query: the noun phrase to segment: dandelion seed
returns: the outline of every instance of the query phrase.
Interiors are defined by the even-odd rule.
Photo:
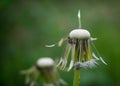
[[[102,57],[100,57],[100,60],[106,65],[108,64],[104,61]]]
[[[97,38],[92,38],[91,36],[91,41],[97,40]]]
[[[71,60],[70,65],[68,69],[68,71],[70,71],[74,65],[74,61]]]
[[[80,9],[78,12],[78,16],[79,28],[81,28],[81,20]]]
[[[61,46],[63,43],[65,39],[62,38],[58,43],[58,46]]]
[[[99,60],[99,59],[93,52],[92,55],[95,59]]]
[[[45,47],[53,47],[57,44],[53,44],[51,45],[45,45]]]

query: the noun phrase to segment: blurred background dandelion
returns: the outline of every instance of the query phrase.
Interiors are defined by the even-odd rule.
[[[62,56],[64,53],[64,46],[60,47],[49,48],[45,48],[46,43],[47,44],[51,44],[58,41],[61,38],[67,36],[69,32],[73,29],[78,28],[78,22],[77,15],[79,8],[81,11],[81,15],[82,27],[90,31],[92,36],[92,37],[96,37],[99,39],[96,41],[94,41],[94,43],[101,55],[105,60],[108,64],[107,66],[103,65],[98,66],[96,69],[86,70],[82,70],[81,75],[81,79],[80,86],[120,86],[120,45],[119,47],[120,41],[120,24],[118,24],[120,21],[120,1],[118,0],[82,0],[63,0],[59,1],[55,0],[1,0],[0,3],[0,59],[0,85],[3,86],[25,86],[24,81],[24,77],[19,74],[20,70],[26,69],[30,67],[34,64],[39,57],[48,56],[52,57],[55,59]],[[59,71],[62,78],[67,82],[68,82],[69,86],[72,86],[73,72],[74,71],[70,71],[69,73],[63,71]]]

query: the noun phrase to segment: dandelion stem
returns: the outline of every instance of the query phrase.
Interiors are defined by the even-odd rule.
[[[80,69],[76,70],[78,69],[75,69],[74,74],[73,86],[79,86],[80,82]]]
[[[80,80],[80,68],[76,66],[75,67],[74,73],[73,86],[79,86]],[[79,57],[80,51],[79,53],[80,49],[79,41],[77,39],[75,50],[76,51],[74,57],[74,61],[77,62],[79,61]]]

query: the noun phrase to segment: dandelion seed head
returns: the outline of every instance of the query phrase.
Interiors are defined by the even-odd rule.
[[[90,32],[84,29],[74,29],[76,30],[72,30],[69,34],[69,37],[72,38],[85,39],[91,38],[90,37]]]
[[[98,57],[95,55],[91,45],[92,41],[96,40],[98,38],[92,38],[90,33],[89,31],[85,29],[81,29],[81,20],[80,9],[78,12],[78,16],[79,28],[77,29],[72,30],[69,34],[67,38],[67,43],[68,41],[66,48],[65,53],[63,57],[59,62],[57,66],[58,67],[63,70],[66,68],[68,62],[67,62],[70,56],[69,54],[71,54],[71,61],[70,63],[67,71],[70,71],[73,67],[77,69],[84,68],[92,68],[97,66],[95,65],[98,65],[97,61],[100,60],[105,64],[106,64],[104,60],[102,58]],[[57,44],[61,46],[62,42],[63,44],[63,39]],[[77,65],[75,64],[78,63]]]

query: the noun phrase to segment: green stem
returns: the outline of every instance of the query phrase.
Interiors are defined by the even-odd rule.
[[[75,67],[74,73],[73,86],[79,86],[80,80],[80,68]],[[80,48],[79,41],[77,38],[76,41],[75,52],[74,61],[77,62],[79,61]]]
[[[75,69],[74,71],[74,75],[73,86],[79,86],[80,82],[80,69]]]

